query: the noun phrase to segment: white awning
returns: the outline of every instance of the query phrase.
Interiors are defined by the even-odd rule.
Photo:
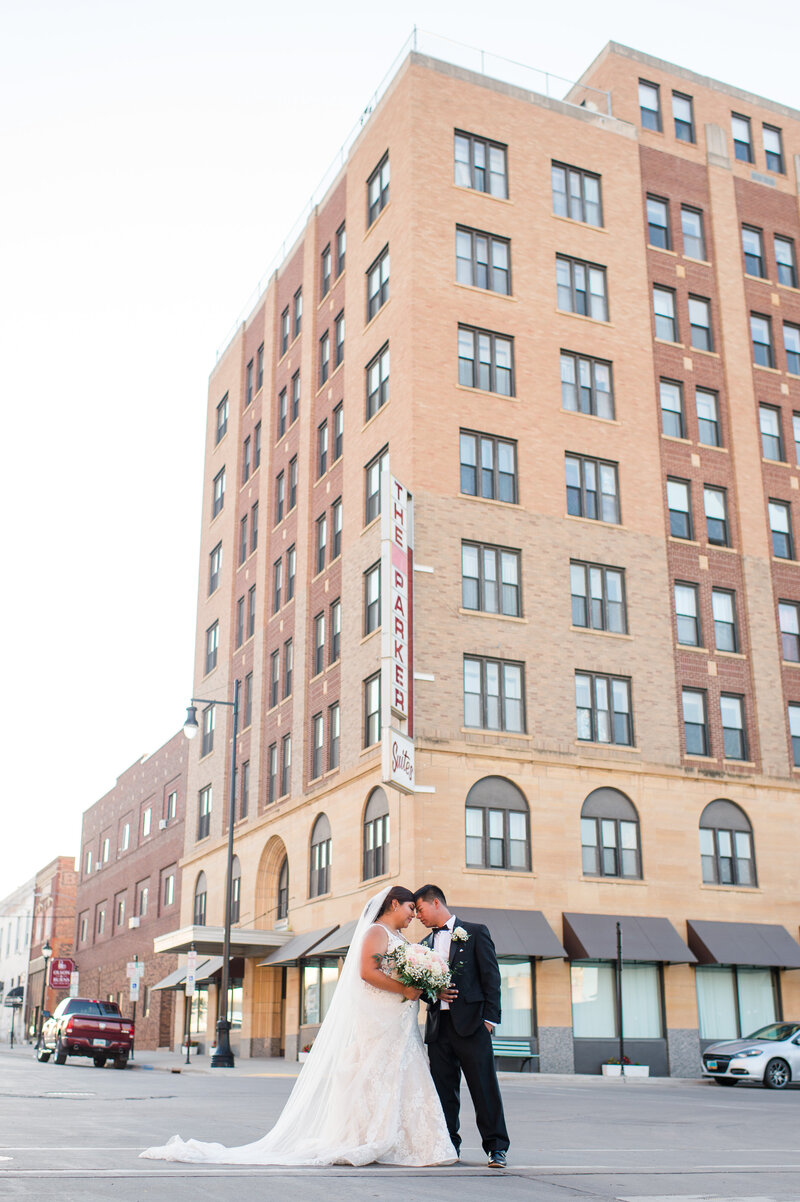
[[[223,926],[196,926],[192,925],[154,937],[153,945],[155,953],[178,952],[187,952],[193,949],[202,955],[220,955],[223,949],[224,930]],[[230,946],[230,955],[246,957],[263,956],[283,946],[292,937],[290,933],[283,931],[237,928],[231,929]]]

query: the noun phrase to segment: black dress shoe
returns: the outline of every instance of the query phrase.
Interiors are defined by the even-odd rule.
[[[503,1150],[491,1150],[488,1155],[487,1167],[496,1168],[506,1168],[507,1166],[506,1152]]]

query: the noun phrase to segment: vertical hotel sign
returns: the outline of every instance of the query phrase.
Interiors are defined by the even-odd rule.
[[[382,474],[381,602],[382,606],[381,720],[382,732],[382,781],[408,793],[414,793],[413,692],[413,501],[406,489],[387,469]]]

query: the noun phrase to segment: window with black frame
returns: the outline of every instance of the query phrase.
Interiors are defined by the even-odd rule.
[[[745,812],[738,806],[727,800],[722,799],[711,802],[701,814],[699,830],[702,875],[703,883],[708,884],[755,887],[757,883],[756,875],[752,826]]]
[[[326,814],[320,814],[315,821],[312,831],[310,847],[310,860],[309,893],[310,897],[320,896],[328,892],[330,888],[331,847],[332,843],[330,824]]]
[[[516,871],[531,871],[531,857],[529,810],[526,798],[516,785],[502,777],[490,776],[477,781],[468,792],[465,804],[465,858],[467,867]]]
[[[642,875],[638,813],[631,801],[621,792],[612,788],[597,788],[585,799],[581,812],[582,868],[584,875],[639,879]]]
[[[363,829],[363,879],[367,880],[385,874],[389,869],[389,846],[390,834],[388,801],[384,789],[377,787],[371,793],[364,812]]]
[[[193,924],[196,926],[205,926],[206,922],[207,894],[207,886],[205,872],[200,872],[196,881],[193,899]]]
[[[289,880],[289,872],[288,857],[284,856],[279,872],[278,877],[276,914],[276,920],[285,920],[288,916]]]

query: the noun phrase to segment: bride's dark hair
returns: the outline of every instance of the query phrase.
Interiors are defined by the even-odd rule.
[[[415,900],[413,892],[406,888],[401,886],[395,886],[390,889],[377,916],[378,917],[392,909],[392,902],[396,900],[400,903],[411,902]]]

